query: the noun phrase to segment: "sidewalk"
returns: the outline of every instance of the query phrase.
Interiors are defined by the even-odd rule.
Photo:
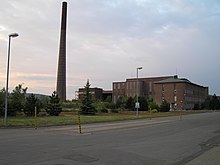
[[[215,147],[199,156],[196,158],[187,163],[186,165],[219,165],[220,163],[220,146],[216,146],[218,147]]]

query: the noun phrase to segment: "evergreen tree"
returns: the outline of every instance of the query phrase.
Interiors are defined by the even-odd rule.
[[[218,96],[217,97],[215,93],[213,96],[208,96],[205,101],[201,104],[201,108],[203,109],[212,110],[220,110],[220,100]]]
[[[215,93],[212,97],[211,101],[210,102],[210,108],[211,110],[215,110],[220,109],[220,101],[218,97],[217,97]]]
[[[46,107],[46,112],[51,116],[59,116],[59,115],[62,111],[62,109],[60,99],[55,91],[54,91],[50,97],[49,95],[49,101]]]
[[[170,109],[170,105],[165,99],[160,106],[160,111],[163,112],[168,112]]]
[[[201,104],[201,109],[204,109],[209,110],[210,108],[211,97],[209,96],[208,96],[205,101]]]
[[[130,97],[126,100],[126,103],[125,108],[130,110],[134,110],[135,106],[135,102],[134,98]]]
[[[141,98],[140,96],[138,100],[140,104],[140,111],[148,111],[148,98],[145,96],[141,96]]]
[[[34,116],[35,114],[35,106],[37,109],[37,113],[39,113],[39,109],[37,105],[38,101],[38,99],[33,95],[35,94],[31,94],[30,96],[26,98],[26,101],[24,109],[24,113],[28,116]]]
[[[91,104],[93,103],[92,98],[92,96],[90,92],[90,86],[89,81],[88,79],[85,87],[85,92],[82,102],[82,106],[80,107],[81,109],[81,113],[84,114],[88,115],[89,114],[94,115],[96,112],[95,107]]]

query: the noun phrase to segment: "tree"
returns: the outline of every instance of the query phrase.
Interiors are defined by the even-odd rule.
[[[198,103],[194,104],[193,110],[200,110],[200,105],[201,104]]]
[[[47,105],[50,99],[49,96],[44,96],[39,98],[38,97],[37,105],[40,111],[40,109],[45,109],[46,110]]]
[[[21,83],[20,85],[19,83],[19,85],[15,87],[15,88],[9,96],[8,103],[8,115],[11,116],[15,116],[17,112],[21,112],[24,107],[25,103],[25,96],[28,88],[27,87],[23,88]]]
[[[209,95],[201,105],[201,109],[204,109],[209,110],[210,108],[211,97]]]
[[[216,110],[220,109],[220,102],[219,97],[215,96],[217,95],[215,94],[212,96],[208,96],[205,101],[201,104],[201,108],[204,109]]]
[[[5,91],[4,87],[1,91],[0,89],[0,116],[3,116],[4,114],[5,98]]]
[[[140,111],[148,111],[148,98],[145,96],[141,96],[141,98],[140,96],[138,100],[140,104]]]
[[[160,106],[160,111],[163,112],[168,112],[170,109],[170,105],[165,99]]]
[[[93,103],[92,98],[92,96],[90,92],[90,86],[89,81],[88,79],[85,87],[85,92],[82,102],[82,106],[80,107],[81,111],[81,114],[90,115],[88,114],[94,115],[96,112],[95,107],[91,104]]]
[[[211,110],[215,110],[220,109],[220,101],[218,97],[217,97],[215,93],[212,97],[211,101],[210,102],[210,108]]]
[[[130,97],[126,100],[125,108],[130,110],[134,110],[135,106],[135,102],[134,98]]]
[[[125,109],[126,105],[126,97],[125,96],[121,96],[117,99],[116,104],[116,108]]]
[[[38,99],[33,95],[35,94],[31,94],[30,96],[26,98],[26,101],[24,109],[24,113],[28,116],[34,116],[35,114],[35,106],[37,109],[37,115],[39,112],[39,106],[37,105],[38,101]]]
[[[109,96],[103,101],[111,103],[112,102],[112,98],[113,97]]]
[[[46,112],[51,116],[59,116],[59,115],[62,111],[62,109],[60,99],[55,91],[54,91],[50,97],[49,95],[49,102],[47,104],[46,108]]]

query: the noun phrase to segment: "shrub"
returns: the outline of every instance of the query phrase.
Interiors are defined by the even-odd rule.
[[[160,106],[160,111],[163,112],[168,112],[170,109],[170,105],[165,99]]]
[[[159,108],[159,106],[155,103],[157,102],[154,102],[153,100],[148,102],[149,109],[153,109],[151,110],[155,109],[158,110]]]
[[[157,113],[159,111],[156,109],[152,109],[154,110],[149,110],[150,113]]]

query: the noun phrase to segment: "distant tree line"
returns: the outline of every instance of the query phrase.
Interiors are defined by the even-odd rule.
[[[48,114],[54,116],[58,116],[62,111],[61,103],[56,92],[53,92],[51,96],[47,96],[37,97],[33,94],[27,94],[27,87],[23,87],[22,84],[18,84],[8,96],[8,108],[7,112],[8,116],[13,116],[25,114],[27,116],[34,116],[35,114],[35,108],[37,112],[38,115],[40,111],[40,110],[44,109]],[[0,116],[4,116],[5,110],[5,94],[6,92],[4,88],[0,90]]]
[[[53,116],[57,116],[63,111],[63,107],[76,110],[85,115],[94,115],[98,112],[105,113],[112,112],[116,113],[120,111],[136,111],[135,107],[136,97],[130,97],[122,96],[118,98],[116,103],[113,103],[110,96],[105,101],[95,100],[92,96],[90,92],[90,85],[88,80],[85,86],[85,93],[83,99],[78,101],[77,100],[64,102],[62,104],[56,92],[54,91],[51,96],[37,97],[33,94],[27,94],[28,87],[23,87],[22,83],[18,85],[13,89],[13,91],[9,93],[8,100],[8,116],[24,115],[29,116],[34,116],[35,112],[35,107],[38,115],[41,112]],[[140,111],[144,111],[153,110],[163,112],[167,112],[170,110],[170,106],[168,102],[164,100],[161,105],[157,105],[153,100],[145,96],[139,96],[138,100],[140,104]],[[194,110],[199,110],[203,109],[212,110],[220,110],[220,98],[215,95],[209,97],[201,104],[194,104]],[[0,116],[4,116],[5,100],[5,90],[4,88],[0,90]]]
[[[220,110],[220,98],[214,94],[213,96],[211,95],[207,97],[205,101],[201,104],[195,104],[194,106],[194,110]]]
[[[146,96],[142,96],[138,97],[138,102],[140,103],[140,107],[139,110],[142,111],[155,110],[163,112],[166,112],[170,110],[170,106],[169,103],[164,100],[160,106],[155,102],[154,103],[153,99],[150,99]],[[117,107],[115,108],[120,108],[126,110],[133,111],[131,110],[136,110],[135,107],[135,103],[137,98],[135,97],[131,97],[121,96],[116,102],[115,106]]]

